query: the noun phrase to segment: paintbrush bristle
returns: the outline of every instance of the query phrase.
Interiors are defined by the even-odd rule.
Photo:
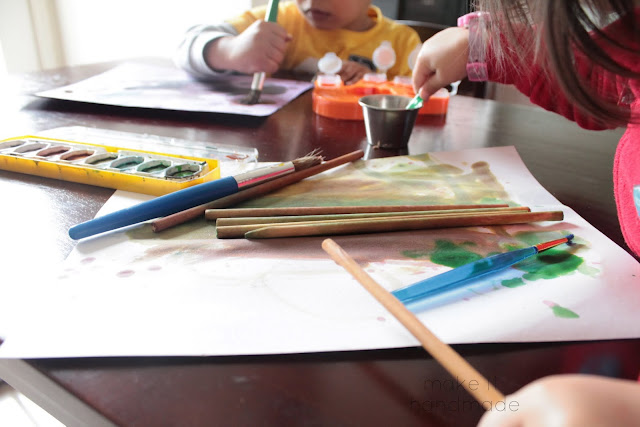
[[[249,105],[253,105],[259,103],[261,95],[263,89],[266,76],[265,72],[258,72],[254,73],[251,85],[251,90],[245,98],[240,101],[243,104]]]
[[[293,160],[292,162],[296,171],[304,170],[316,165],[320,164],[324,159],[320,154],[319,156],[320,150],[316,149],[310,153],[300,158]]]
[[[247,96],[240,101],[240,103],[247,105],[253,105],[258,103],[260,99],[261,94],[261,90],[253,89],[252,89]]]

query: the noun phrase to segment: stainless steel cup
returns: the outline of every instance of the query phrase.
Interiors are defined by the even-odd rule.
[[[364,118],[368,142],[372,146],[385,149],[401,149],[406,148],[417,117],[419,108],[409,110],[406,108],[412,98],[404,96],[392,95],[369,95],[364,97],[360,98],[359,103],[363,109]]]

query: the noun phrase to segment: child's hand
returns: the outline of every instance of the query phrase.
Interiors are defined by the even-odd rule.
[[[414,89],[425,101],[438,90],[467,76],[466,69],[469,48],[468,41],[468,29],[453,27],[441,31],[425,41],[419,53],[413,72],[413,83]]]
[[[208,65],[214,69],[235,71],[250,74],[257,72],[263,72],[272,73],[277,71],[284,57],[287,44],[292,38],[284,28],[276,23],[263,21],[256,21],[240,34],[236,36],[223,37],[214,41],[205,51],[205,59]]]
[[[493,410],[484,414],[477,427],[534,427],[557,426],[603,426],[607,425],[623,427],[640,426],[640,384],[633,381],[586,375],[559,375],[543,378],[533,382],[512,395],[506,397],[507,405],[504,411]]]
[[[357,82],[363,78],[365,74],[371,72],[370,68],[364,65],[354,61],[344,61],[342,67],[342,68],[338,74],[339,74],[341,78],[345,85],[349,85],[353,84]]]

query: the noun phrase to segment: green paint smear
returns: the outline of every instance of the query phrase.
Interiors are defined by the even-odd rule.
[[[592,277],[596,277],[600,274],[600,270],[594,267],[590,266],[586,264],[582,264],[578,269],[579,272],[585,275]]]
[[[468,241],[461,243],[457,247],[453,242],[440,240],[436,242],[436,250],[441,249],[443,253],[442,257],[447,258],[452,255],[445,254],[446,251],[459,253],[462,246],[477,247],[477,243],[470,241]],[[402,255],[408,258],[415,259],[429,259],[432,255],[433,250],[423,250],[418,249],[414,250],[409,250],[401,251]],[[477,254],[461,249],[466,254],[471,254],[475,257]],[[473,260],[483,258],[477,255],[477,258],[473,258]],[[465,255],[465,258],[469,259],[469,255]],[[432,257],[430,261],[436,262]],[[443,265],[451,266],[449,263]]]
[[[564,230],[558,230],[554,231],[535,231],[521,232],[516,234],[517,239],[523,242],[528,246],[532,246],[540,244],[540,243],[557,239],[564,237],[569,234],[573,234],[571,232]],[[578,239],[574,238],[574,242]]]
[[[541,279],[552,279],[571,274],[577,271],[585,275],[596,276],[600,270],[587,266],[582,258],[561,247],[562,248],[551,248],[512,267],[524,272],[523,277],[503,280],[501,284],[506,287],[513,288],[525,285],[527,281],[533,281]],[[407,250],[400,253],[405,257],[415,259],[429,259],[433,263],[454,268],[486,258],[468,249],[472,247],[477,247],[476,243],[469,241],[457,244],[448,240],[436,240],[435,247],[432,253],[426,249]],[[533,237],[535,245],[541,241],[539,232],[537,237]],[[508,250],[520,249],[514,245],[506,245]],[[527,236],[518,236],[526,240]],[[487,256],[494,254],[490,252]],[[551,237],[550,240],[558,237]]]
[[[430,259],[434,263],[454,268],[461,266],[468,263],[476,261],[483,258],[483,256],[465,249],[464,246],[472,246],[469,242],[458,245],[450,241],[444,240],[437,240],[435,250]]]
[[[418,250],[406,250],[401,252],[401,254],[405,257],[413,259],[424,259],[429,258],[430,251]]]
[[[356,205],[388,205],[413,203],[417,205],[438,205],[478,203],[482,200],[492,202],[507,201],[508,195],[486,165],[482,168],[472,164],[471,172],[465,168],[439,163],[425,154],[407,159],[387,158],[355,162],[327,176],[308,181],[304,180],[286,188],[265,196],[245,202],[237,207],[250,207]]]
[[[522,277],[527,280],[550,279],[570,274],[578,270],[585,260],[565,250],[553,248],[545,251],[532,258],[519,263],[513,267],[526,272]]]
[[[510,279],[504,280],[501,282],[502,286],[510,288],[514,288],[525,285],[525,282],[521,279],[523,278],[512,278],[514,279]]]
[[[579,318],[580,316],[576,313],[571,310],[564,307],[557,305],[555,305],[551,307],[551,308],[555,316],[561,318]]]
[[[477,202],[477,203],[482,204],[507,204],[512,207],[516,206],[520,206],[520,205],[509,200],[501,199],[503,198],[485,197],[481,197]]]

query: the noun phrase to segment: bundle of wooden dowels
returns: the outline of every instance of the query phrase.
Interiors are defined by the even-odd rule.
[[[330,169],[362,158],[364,153],[359,150],[322,163],[261,184],[220,199],[163,217],[155,219],[151,224],[154,232],[159,232],[204,215],[207,219],[216,221],[218,238],[247,238],[251,239],[305,236],[321,236],[457,227],[505,225],[543,221],[559,221],[563,219],[563,211],[532,212],[528,207],[512,207],[506,204],[399,206],[347,206],[247,209],[235,209],[230,207],[242,202],[264,195]]]
[[[365,206],[343,206],[279,208],[207,209],[204,216],[209,220],[216,220],[217,238],[243,238],[252,239],[309,236],[322,236],[400,231],[440,228],[505,225],[543,221],[559,221],[563,219],[563,211],[531,212],[530,208],[493,204],[487,205]]]

